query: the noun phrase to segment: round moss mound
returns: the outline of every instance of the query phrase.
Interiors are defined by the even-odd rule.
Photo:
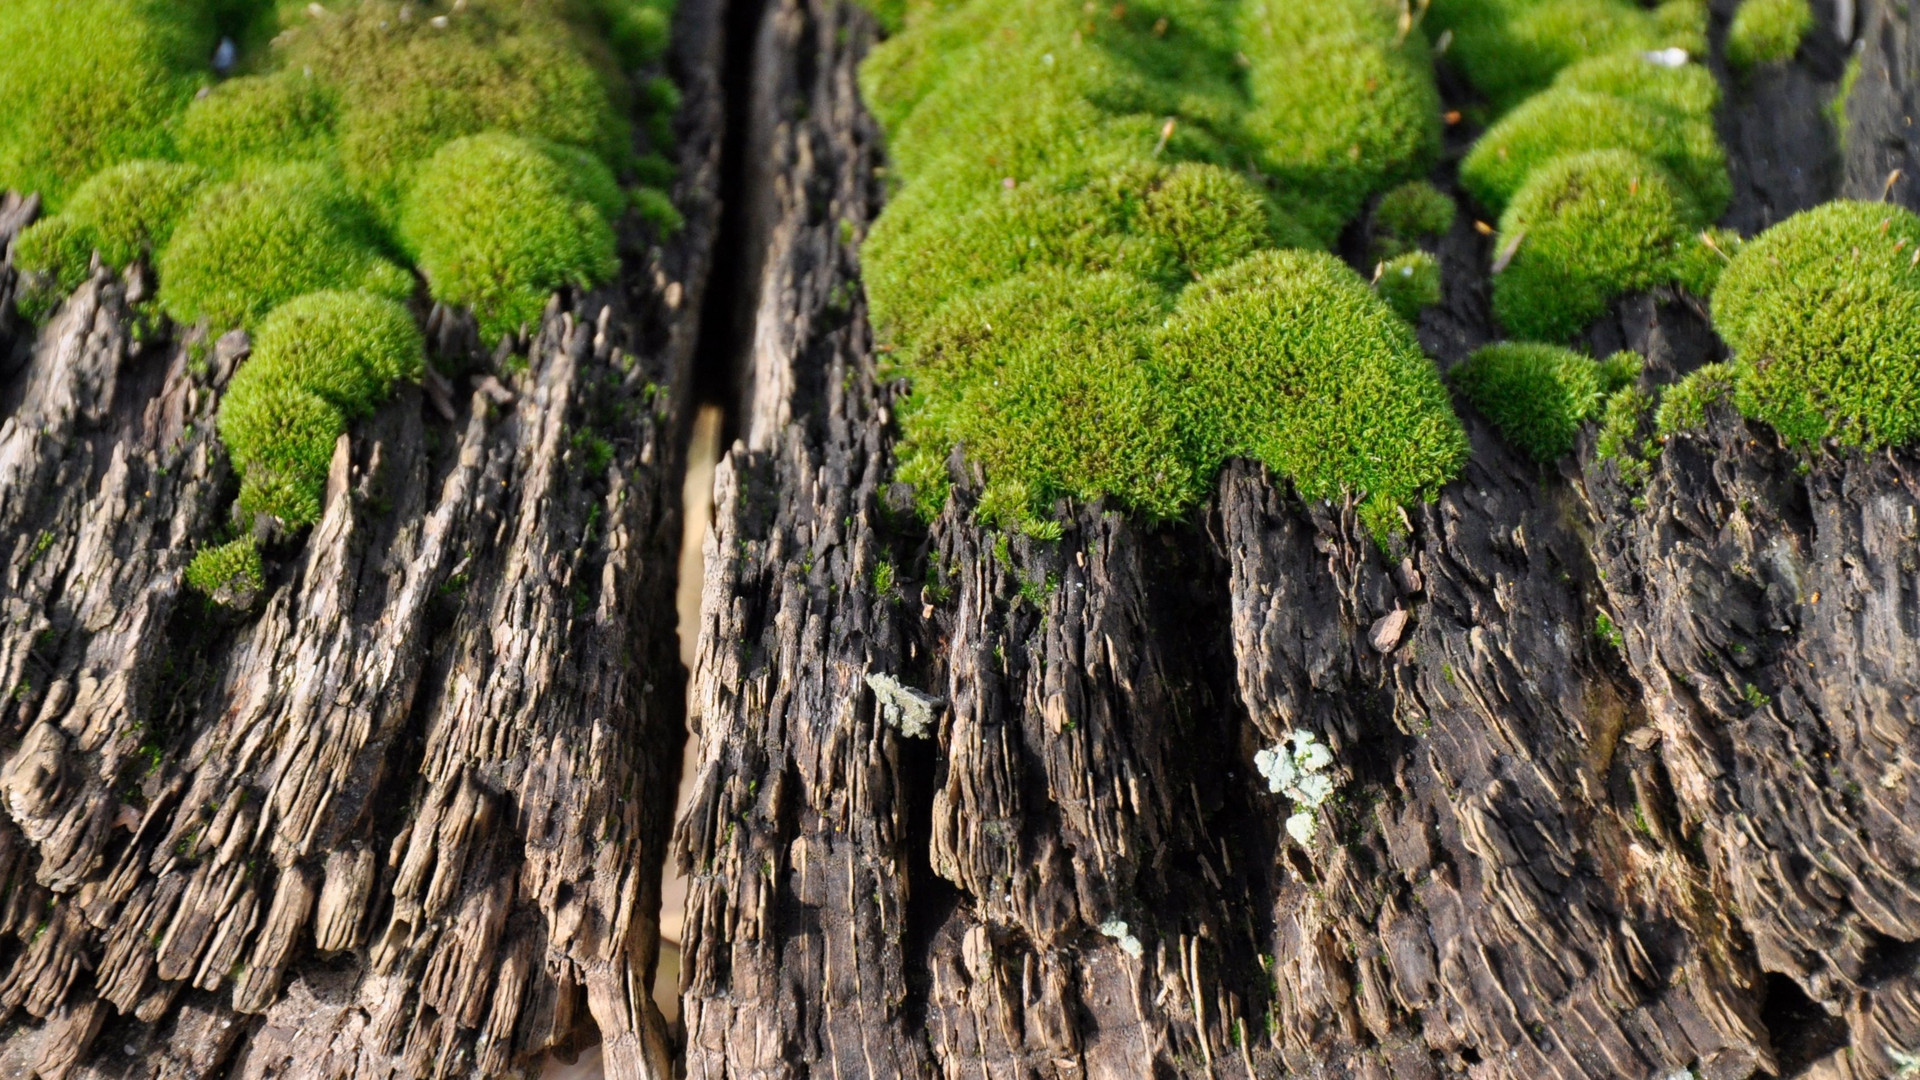
[[[102,170],[75,190],[61,213],[37,223],[18,237],[15,264],[29,274],[46,275],[48,286],[63,296],[83,282],[93,254],[97,252],[106,265],[119,270],[163,247],[203,184],[206,174],[196,167],[160,161],[132,161]]]
[[[221,402],[217,428],[242,483],[237,507],[247,515],[266,513],[293,527],[313,522],[320,516],[326,480],[336,442],[346,429],[340,411],[321,397],[269,372],[249,376],[250,363],[235,376]]]
[[[1453,41],[1448,57],[1490,101],[1496,112],[1506,111],[1547,86],[1562,69],[1589,58],[1612,54],[1632,54],[1676,48],[1696,57],[1706,53],[1707,7],[1703,0],[1670,0],[1651,10],[1629,0],[1435,0],[1428,16],[1435,29],[1452,31]]]
[[[1424,53],[1424,38],[1399,47],[1373,36],[1350,34],[1308,38],[1250,68],[1249,92],[1253,105],[1245,121],[1265,171],[1279,179],[1284,203],[1302,223],[1330,244],[1371,193],[1426,173],[1438,155],[1441,129],[1439,100]]]
[[[1674,113],[1627,97],[1557,86],[1526,101],[1485,133],[1461,164],[1461,182],[1481,203],[1496,210],[1503,209],[1534,173],[1563,155],[1599,150],[1629,150],[1659,164],[1699,206],[1701,218],[1710,220],[1723,210],[1732,192],[1725,159],[1709,113],[1697,116]],[[1643,62],[1648,71],[1659,70]]]
[[[230,177],[250,165],[331,158],[334,148],[335,99],[326,85],[307,70],[296,69],[229,79],[192,103],[178,120],[176,140],[181,157]]]
[[[580,146],[618,168],[631,157],[629,129],[611,87],[618,79],[596,62],[590,41],[553,6],[492,2],[444,8],[431,20],[423,13],[401,14],[409,5],[386,0],[363,0],[342,12],[302,21],[291,30],[284,45],[286,70],[312,70],[337,96],[339,159],[348,182],[386,222],[396,220],[414,173],[444,145],[462,137],[494,130]]]
[[[267,513],[294,527],[317,520],[335,444],[350,418],[370,413],[398,380],[417,377],[423,366],[423,341],[407,309],[389,299],[364,293],[319,292],[294,299],[273,312],[259,327],[254,353],[235,376],[221,402],[217,428],[242,479],[239,507],[244,513]]]
[[[319,163],[280,167],[212,189],[191,210],[159,257],[160,301],[170,317],[187,326],[206,318],[216,330],[251,323],[280,303],[309,291],[358,287],[387,296],[403,297],[412,293],[412,276],[383,255],[378,228],[332,169]]]
[[[1589,358],[1560,347],[1540,344],[1498,343],[1484,347],[1449,372],[1449,380],[1495,425],[1505,440],[1541,464],[1550,464],[1573,449],[1581,424],[1600,415],[1609,388],[1601,366]]]
[[[0,117],[0,188],[41,193],[46,209],[58,211],[77,186],[105,166],[132,159],[170,157],[172,149],[167,118],[187,103],[211,75],[208,62],[215,45],[214,27],[199,4],[152,0],[7,0],[0,12]]]
[[[278,307],[260,323],[246,369],[253,373],[249,378],[287,381],[322,398],[351,420],[371,412],[399,381],[417,379],[424,366],[424,342],[411,314],[403,305],[385,297],[362,292],[322,291],[301,296]]]
[[[1837,201],[1797,214],[1748,242],[1724,272],[1713,295],[1713,322],[1736,356],[1741,411],[1768,423],[1790,440],[1808,443],[1827,437],[1867,447],[1906,444],[1920,436],[1920,265],[1920,218],[1901,208],[1881,203]]]
[[[1423,242],[1435,240],[1451,229],[1457,213],[1454,201],[1426,180],[1408,182],[1385,192],[1376,204],[1372,217],[1376,253],[1383,258],[1391,258]]]
[[[1413,250],[1382,263],[1374,285],[1377,293],[1396,313],[1411,323],[1417,323],[1421,311],[1440,302],[1442,295],[1442,282],[1438,259],[1424,250]]]
[[[185,582],[192,588],[217,603],[243,608],[264,585],[264,568],[260,553],[253,537],[249,535],[225,544],[203,549],[196,553],[185,571]]]
[[[560,287],[590,287],[610,279],[618,270],[613,232],[601,210],[591,202],[589,189],[534,141],[501,134],[487,134],[449,143],[426,165],[409,196],[401,221],[402,242],[414,253],[436,300],[474,308],[485,336],[496,338],[538,321],[550,294]]]
[[[945,460],[957,444],[988,473],[981,515],[1007,524],[1018,523],[1063,497],[1113,496],[1152,519],[1178,516],[1198,495],[1195,471],[1184,455],[1148,366],[1148,337],[1165,310],[1164,292],[1131,275],[1040,269],[973,294],[942,309],[923,335],[913,358],[914,388],[901,417],[906,442],[901,473],[931,482],[943,503]]]
[[[1791,60],[1797,51],[1802,38],[1813,27],[1814,15],[1808,0],[1744,0],[1730,21],[1724,48],[1728,65],[1737,71],[1747,71],[1761,64]]]
[[[1694,278],[1703,272],[1701,263],[1719,256],[1701,251],[1695,206],[1654,162],[1627,151],[1609,150],[1561,157],[1533,174],[1501,218],[1499,246],[1513,253],[1511,261],[1494,279],[1493,305],[1496,316],[1512,336],[1532,341],[1563,342],[1605,313],[1615,296]]]
[[[1399,505],[1428,497],[1456,473],[1466,457],[1466,441],[1437,372],[1408,327],[1346,264],[1323,252],[1269,250],[1205,278],[1187,291],[1155,341],[1155,356],[1177,404],[1182,437],[1204,476],[1232,456],[1251,457],[1290,479],[1305,498],[1333,498],[1347,492],[1367,496],[1369,523],[1382,532]]]

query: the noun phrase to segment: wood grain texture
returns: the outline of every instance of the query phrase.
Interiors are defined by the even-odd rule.
[[[399,1077],[516,1075],[598,1039],[610,1078],[669,1077],[672,1041],[651,999],[659,888],[684,728],[672,598],[689,371],[714,232],[720,114],[713,4],[687,4],[676,74],[685,92],[677,199],[688,224],[663,246],[628,239],[618,283],[553,301],[518,363],[405,391],[337,443],[320,523],[269,545],[268,582],[251,613],[214,608],[182,584],[193,550],[215,540],[234,484],[212,424],[222,390],[249,348],[241,332],[211,342],[153,324],[146,272],[99,269],[42,329],[0,321],[15,366],[0,397],[0,541],[9,553],[0,587],[0,792],[6,813],[0,824],[0,1011],[7,1015],[0,1069],[45,1077]],[[478,347],[470,319],[436,308],[425,322],[432,354],[458,365]],[[10,200],[0,211],[7,240],[35,210]],[[13,280],[0,269],[0,309]]]
[[[691,1077],[1604,1077],[1891,1076],[1914,1044],[1913,810],[1906,765],[1920,749],[1908,720],[1919,663],[1912,454],[1839,455],[1802,474],[1796,458],[1730,415],[1673,444],[1645,489],[1626,490],[1587,440],[1566,467],[1541,472],[1470,415],[1473,461],[1388,552],[1368,540],[1349,505],[1303,503],[1256,466],[1230,465],[1196,523],[1150,530],[1102,506],[1062,505],[1059,541],[998,535],[970,517],[977,478],[956,460],[956,500],[924,529],[889,482],[890,412],[903,386],[884,383],[857,295],[857,255],[834,242],[842,220],[856,239],[878,211],[876,136],[849,89],[871,23],[835,4],[788,0],[757,70],[778,123],[766,146],[781,209],[762,295],[743,436],[720,470],[694,690],[703,759],[679,854],[692,877],[684,1005]],[[1760,74],[1732,97],[1725,117],[1745,228],[1759,228],[1831,194],[1833,142],[1815,112],[1839,71],[1824,40],[1792,68]],[[1655,386],[1723,355],[1696,300],[1659,294],[1628,298],[1591,333],[1594,349],[1638,348]],[[1338,789],[1310,846],[1289,839],[1253,755],[1299,729],[1333,748]],[[1484,245],[1465,216],[1441,249],[1448,300],[1420,328],[1444,366],[1488,338]],[[883,675],[945,703],[930,741],[887,727],[868,676]],[[1603,612],[1625,632],[1619,650],[1596,629]],[[1793,115],[1769,132],[1761,114],[1777,105]]]

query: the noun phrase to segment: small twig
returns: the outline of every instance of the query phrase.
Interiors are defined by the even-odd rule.
[[[1525,228],[1521,228],[1509,239],[1502,246],[1492,266],[1492,274],[1498,274],[1504,271],[1516,256],[1518,250],[1526,236],[1527,232]]]

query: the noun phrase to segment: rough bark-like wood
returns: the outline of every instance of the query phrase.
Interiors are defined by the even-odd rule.
[[[11,317],[12,270],[0,267],[0,440],[0,733],[1,1012],[0,1069],[45,1077],[399,1077],[512,1075],[600,1039],[609,1077],[669,1077],[671,1040],[651,999],[659,884],[677,774],[684,705],[672,614],[685,394],[713,235],[719,120],[714,4],[691,3],[677,73],[686,92],[678,198],[688,226],[664,248],[629,243],[621,282],[590,294],[555,298],[516,371],[406,391],[337,444],[322,519],[306,536],[271,549],[267,587],[250,615],[216,610],[182,584],[194,549],[214,540],[234,485],[212,423],[220,392],[248,348],[239,332],[209,344],[150,325],[145,273],[98,270],[38,334]],[[426,326],[435,351],[456,357],[473,347],[471,322],[436,308]],[[32,218],[33,205],[0,205],[0,242]]]
[[[970,521],[967,486],[929,531],[914,525],[887,484],[892,387],[879,384],[859,300],[843,311],[858,264],[836,241],[841,220],[859,236],[878,209],[876,137],[851,88],[870,23],[825,0],[785,0],[759,70],[781,123],[769,145],[782,212],[770,246],[743,437],[720,467],[693,697],[704,751],[678,844],[691,886],[683,974],[689,1074],[695,1078],[1284,1076],[1443,1077],[1889,1076],[1919,1043],[1913,713],[1920,662],[1915,455],[1838,453],[1805,472],[1763,432],[1722,414],[1703,435],[1674,440],[1645,490],[1628,491],[1588,445],[1558,473],[1525,464],[1470,415],[1473,461],[1388,554],[1363,535],[1349,506],[1303,503],[1255,466],[1231,465],[1197,524],[1151,531],[1099,506],[1068,506],[1060,541],[1000,537]],[[1723,120],[1740,192],[1728,221],[1753,231],[1831,194],[1833,145],[1817,113],[1838,74],[1836,32],[1732,91]],[[1659,295],[1630,298],[1592,334],[1596,349],[1639,348],[1654,384],[1721,356],[1696,301]],[[1252,769],[1253,754],[1301,728],[1335,750],[1339,791],[1310,847],[1285,836],[1286,805]],[[1443,248],[1448,303],[1423,319],[1422,341],[1447,363],[1487,337],[1485,245],[1464,219]],[[888,725],[880,675],[944,703],[930,740]],[[1894,132],[1858,119],[1848,154]],[[1595,633],[1602,612],[1626,632],[1622,651]]]

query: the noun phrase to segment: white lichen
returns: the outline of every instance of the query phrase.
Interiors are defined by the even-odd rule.
[[[1110,919],[1099,925],[1099,932],[1116,942],[1119,948],[1131,958],[1140,959],[1143,954],[1143,947],[1139,939],[1130,932],[1129,924],[1124,920]]]
[[[1920,1054],[1912,1053],[1888,1044],[1886,1048],[1887,1056],[1895,1068],[1893,1075],[1899,1080],[1915,1080],[1920,1077]]]
[[[943,699],[907,686],[892,676],[884,673],[869,673],[865,680],[875,695],[883,721],[907,738],[925,738],[931,735],[939,708],[945,703]]]
[[[1284,822],[1287,833],[1303,846],[1310,846],[1317,830],[1317,811],[1332,795],[1335,787],[1333,778],[1327,774],[1334,762],[1332,751],[1307,730],[1295,729],[1274,746],[1255,753],[1255,767],[1266,778],[1271,792],[1285,796],[1293,803],[1294,813]]]

